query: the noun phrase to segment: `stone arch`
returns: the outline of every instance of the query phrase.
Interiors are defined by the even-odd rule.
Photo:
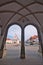
[[[14,25],[18,25],[21,29],[22,31],[22,26],[20,24],[16,23],[11,23],[13,24],[9,24],[6,29],[5,31],[5,35],[3,39],[4,42],[4,38],[6,42],[6,38],[7,36],[8,30],[10,27],[10,26]],[[4,44],[6,44],[2,42],[1,50],[2,49],[4,48]]]
[[[42,40],[43,42],[42,37],[42,32],[41,27],[36,24],[32,23],[28,23],[30,24],[26,24],[24,27],[24,30],[26,26],[31,25],[32,25],[36,28],[38,33],[39,41],[41,44],[40,44],[42,52],[42,57],[43,55],[43,44]]]
[[[4,35],[1,47],[2,54],[1,58],[3,55],[3,49],[5,44],[8,31],[8,30],[10,27],[10,26],[14,25],[18,25],[21,29],[22,30],[21,24],[20,26],[18,23],[13,23],[11,24],[10,24],[6,27],[5,32],[3,35]]]

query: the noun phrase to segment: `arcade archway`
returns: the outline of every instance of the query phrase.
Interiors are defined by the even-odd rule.
[[[3,57],[8,58],[12,58],[10,57],[15,58],[20,57],[21,44],[21,27],[17,24],[15,24],[11,26],[8,28],[7,39],[6,37],[6,42],[4,46],[4,50]]]
[[[41,44],[42,44],[40,41],[39,35],[40,37],[38,30],[35,26],[30,24],[31,25],[26,25],[24,30],[24,34],[25,38],[24,36],[25,40],[24,38],[25,48],[25,55],[28,59],[29,55],[31,57],[37,57],[37,55],[42,55],[42,48]]]

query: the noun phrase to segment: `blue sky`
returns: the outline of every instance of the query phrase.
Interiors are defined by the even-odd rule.
[[[17,25],[12,25],[8,30],[7,38],[13,39],[15,35],[16,33],[18,37],[21,41],[21,28]],[[24,31],[26,33],[24,34],[25,38],[25,40],[26,40],[32,36],[35,35],[37,35],[37,30],[34,26],[30,25],[26,26],[26,27]]]
[[[12,25],[8,30],[7,38],[13,39],[15,35],[16,33],[17,35],[20,40],[21,34],[21,28],[17,25]]]
[[[30,25],[26,26],[24,33],[25,31],[25,40],[30,38],[31,36],[38,35],[37,30],[33,25]]]

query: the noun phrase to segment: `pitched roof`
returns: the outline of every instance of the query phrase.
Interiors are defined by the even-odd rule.
[[[8,40],[12,40],[9,38],[5,39]]]
[[[29,40],[34,39],[39,38],[37,37],[39,36],[35,35],[29,38],[31,39]]]

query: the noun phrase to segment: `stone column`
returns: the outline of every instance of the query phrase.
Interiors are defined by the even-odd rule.
[[[0,45],[1,43],[0,50],[0,58],[2,58],[3,54],[3,49],[1,48],[3,40],[3,36],[2,35],[0,42],[1,40]]]
[[[38,32],[39,39],[40,45],[39,51],[42,53],[42,57],[43,55],[43,44],[42,39],[43,41],[42,37],[42,35],[43,37],[42,32]]]
[[[1,44],[0,53],[0,58],[4,57],[3,56],[4,47],[5,43],[6,37],[7,34],[5,33],[4,32],[1,40]]]
[[[43,55],[43,33],[41,36],[41,43],[42,53],[42,57]]]
[[[1,48],[0,50],[0,58],[2,58],[3,54],[3,50]]]
[[[23,59],[25,58],[25,51],[24,40],[24,29],[23,27],[21,34],[21,53],[20,58]]]

